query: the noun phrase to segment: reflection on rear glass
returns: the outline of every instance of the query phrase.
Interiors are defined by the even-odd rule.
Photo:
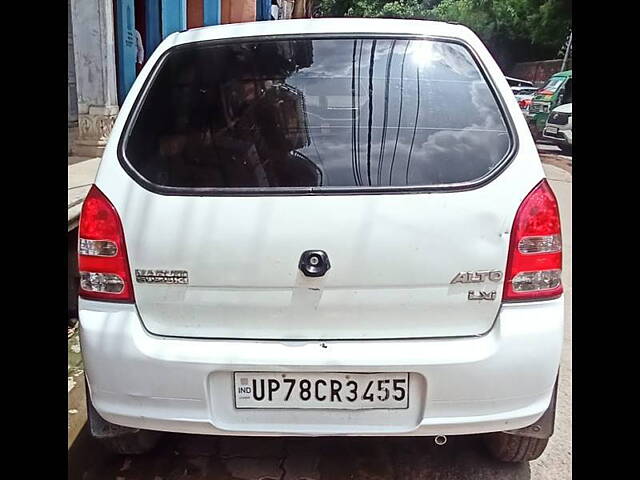
[[[425,40],[354,38],[327,38],[189,45],[174,49],[161,65],[127,139],[125,153],[130,165],[148,180],[158,185],[184,188],[289,187],[427,186],[472,181],[485,175],[504,158],[511,140],[495,99],[468,51],[459,44]]]

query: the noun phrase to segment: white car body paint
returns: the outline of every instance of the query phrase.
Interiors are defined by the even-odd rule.
[[[438,22],[359,19],[312,19],[247,23],[195,29],[169,36],[152,54],[121,107],[95,181],[121,216],[132,275],[135,268],[188,270],[189,285],[134,284],[136,305],[80,300],[80,317],[82,348],[91,400],[104,419],[120,425],[156,430],[197,433],[255,435],[407,435],[470,434],[524,427],[538,419],[549,405],[558,369],[563,332],[563,299],[517,304],[501,304],[502,283],[449,284],[456,274],[468,271],[505,270],[512,222],[522,200],[545,177],[536,147],[506,79],[480,40],[466,27]],[[144,189],[125,172],[117,157],[118,141],[137,96],[158,59],[172,46],[205,40],[302,33],[418,35],[463,40],[477,56],[502,99],[517,138],[517,150],[508,165],[486,184],[465,191],[408,194],[212,197],[159,195]],[[237,372],[409,372],[409,408],[400,410],[269,410],[235,409],[233,401],[233,374]],[[297,268],[301,251],[321,248],[328,253],[333,268],[321,279],[304,277]],[[496,290],[497,301],[468,301],[469,289]]]

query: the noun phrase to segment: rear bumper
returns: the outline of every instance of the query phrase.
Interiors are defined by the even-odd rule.
[[[115,424],[144,429],[191,433],[238,435],[439,435],[471,434],[522,428],[535,422],[549,406],[559,365],[563,334],[564,302],[562,298],[553,301],[505,305],[490,332],[480,337],[415,340],[300,342],[209,340],[159,337],[148,333],[143,327],[134,306],[80,300],[81,341],[87,379],[93,405],[103,418]],[[330,372],[410,372],[409,408],[405,410],[346,411],[342,410],[236,410],[233,397],[233,371]]]

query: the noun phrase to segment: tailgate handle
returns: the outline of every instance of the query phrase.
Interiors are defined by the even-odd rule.
[[[305,276],[312,277],[319,277],[324,275],[331,267],[328,256],[324,250],[307,250],[302,253],[299,263],[299,268]]]

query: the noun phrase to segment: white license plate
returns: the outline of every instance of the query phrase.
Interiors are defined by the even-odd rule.
[[[558,130],[558,128],[554,127],[547,127],[546,129],[547,133],[556,134],[557,134]]]
[[[315,373],[247,372],[234,372],[234,395],[236,408],[320,409],[408,409],[409,383],[409,373],[333,373],[329,372]]]

